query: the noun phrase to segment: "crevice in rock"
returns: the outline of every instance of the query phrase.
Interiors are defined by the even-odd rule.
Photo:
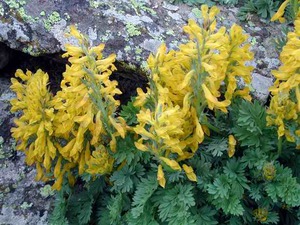
[[[20,69],[24,71],[29,70],[34,72],[40,69],[48,73],[50,82],[49,81],[50,88],[54,93],[60,90],[60,82],[67,63],[67,59],[60,57],[64,53],[62,52],[54,54],[49,54],[36,57],[30,55],[16,50],[11,49],[4,44],[0,42],[0,77],[4,79],[6,78],[9,79],[14,76],[17,69]],[[146,72],[141,69],[138,65],[131,65],[130,63],[117,61],[115,64],[117,68],[117,71],[114,71],[111,78],[117,80],[119,84],[118,88],[122,91],[122,95],[115,97],[122,102],[120,104],[125,104],[129,101],[131,96],[136,96],[136,90],[139,86],[145,90],[147,83],[147,79]],[[2,66],[1,68],[1,63],[3,60]]]

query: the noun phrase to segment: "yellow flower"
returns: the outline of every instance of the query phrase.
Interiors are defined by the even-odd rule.
[[[228,142],[228,155],[230,158],[234,155],[235,151],[236,141],[233,135],[229,135]]]
[[[288,3],[289,3],[289,0],[287,0],[283,2],[276,13],[272,16],[271,21],[275,21],[275,20],[279,19],[282,24],[285,20],[282,16],[283,16],[285,8],[286,8]]]
[[[189,180],[196,182],[197,182],[197,178],[195,173],[194,172],[193,168],[189,166],[188,166],[185,164],[184,163],[182,168],[184,169],[184,170]]]
[[[111,172],[113,168],[113,164],[114,160],[109,154],[106,149],[103,145],[100,145],[97,150],[93,151],[92,155],[90,159],[87,163],[88,168],[86,171],[91,174],[93,175],[100,174],[106,174]]]
[[[270,181],[274,179],[276,175],[276,169],[274,165],[272,164],[274,163],[266,163],[263,167],[263,176],[266,180]]]
[[[213,110],[215,108],[219,109],[224,112],[227,113],[227,111],[226,107],[228,107],[229,106],[231,102],[228,100],[221,101],[221,102],[217,100],[218,99],[214,96],[212,94],[205,84],[202,84],[202,88],[204,92],[205,98],[206,98],[209,109]]]
[[[260,222],[265,222],[267,220],[268,216],[268,210],[265,208],[258,208],[254,210],[253,213],[256,219]]]
[[[181,168],[179,164],[174,160],[169,159],[165,157],[159,157],[164,163],[174,170],[181,171]]]
[[[157,179],[158,181],[160,186],[164,188],[165,188],[166,180],[164,176],[164,173],[161,165],[158,166]]]

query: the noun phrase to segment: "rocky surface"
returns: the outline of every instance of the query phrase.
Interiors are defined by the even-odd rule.
[[[106,43],[106,54],[116,52],[119,63],[125,62],[132,68],[143,66],[150,52],[155,52],[158,46],[164,41],[169,48],[175,48],[187,38],[182,31],[182,26],[186,24],[189,18],[197,19],[198,9],[183,5],[177,6],[171,5],[161,0],[120,0],[56,0],[52,1],[40,0],[0,0],[0,41],[11,48],[25,52],[35,56],[60,52],[66,42],[72,41],[64,35],[68,30],[69,25],[76,24],[80,31],[87,34],[95,46],[101,42]],[[9,54],[7,48],[0,45],[0,225],[21,224],[19,225],[46,224],[52,194],[48,186],[34,181],[35,169],[25,166],[23,154],[15,151],[13,142],[9,135],[14,115],[9,114],[9,100],[13,97],[13,93],[9,90],[9,78],[2,76],[4,70],[2,70],[11,58],[12,63],[23,60]],[[252,86],[254,95],[263,102],[266,102],[268,95],[268,88],[273,82],[271,71],[279,66],[278,54],[275,50],[272,39],[280,33],[280,26],[274,23],[270,24],[254,15],[245,23],[240,23],[237,18],[238,8],[220,6],[221,12],[219,18],[219,24],[229,27],[234,23],[239,23],[250,36],[252,50],[255,54],[255,60],[249,63],[255,67]],[[56,59],[50,61],[50,67],[56,71],[49,71],[54,78],[62,71]],[[36,69],[41,66],[39,62],[38,67],[31,67],[31,61],[23,68]],[[131,76],[129,83],[134,83]],[[9,70],[10,76],[13,72]]]

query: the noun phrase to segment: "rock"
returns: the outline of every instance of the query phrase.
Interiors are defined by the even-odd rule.
[[[269,87],[272,86],[273,82],[273,79],[261,75],[257,73],[253,73],[252,76],[252,86],[254,90],[254,96],[261,102],[265,104],[269,95]]]

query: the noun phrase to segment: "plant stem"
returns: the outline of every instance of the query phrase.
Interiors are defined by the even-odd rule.
[[[279,137],[277,145],[278,147],[278,154],[280,157],[282,150],[282,137]]]
[[[221,133],[220,129],[206,121],[203,123],[203,124],[207,126],[210,130],[212,130],[217,133],[221,135],[223,134]]]

